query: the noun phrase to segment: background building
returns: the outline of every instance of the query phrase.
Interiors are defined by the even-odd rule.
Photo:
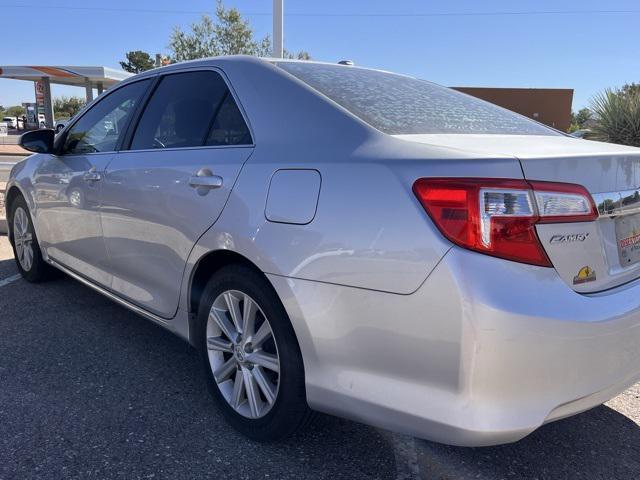
[[[566,132],[570,126],[573,95],[573,89],[550,89],[528,88],[490,88],[468,87],[451,87],[457,90],[490,102],[516,112],[557,129]]]

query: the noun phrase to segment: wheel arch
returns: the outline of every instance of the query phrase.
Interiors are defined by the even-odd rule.
[[[223,249],[209,252],[202,256],[195,265],[191,274],[188,292],[188,302],[189,314],[193,315],[197,314],[201,296],[208,282],[214,274],[222,268],[231,265],[243,265],[259,273],[270,286],[271,284],[266,276],[256,265],[244,256],[234,251]]]
[[[218,249],[202,254],[189,275],[189,283],[185,294],[188,311],[188,339],[190,344],[197,348],[198,340],[198,331],[197,316],[199,304],[202,294],[208,282],[215,273],[224,267],[231,265],[244,265],[257,273],[273,291],[286,313],[297,343],[298,348],[302,356],[304,374],[306,380],[310,366],[317,365],[317,354],[309,329],[301,314],[301,310],[288,285],[283,277],[271,277],[264,272],[253,262],[241,253],[226,249]]]
[[[6,193],[5,202],[5,208],[7,224],[7,229],[10,239],[12,234],[11,223],[12,219],[11,218],[12,206],[14,201],[21,196],[24,198],[24,196],[21,191],[17,186],[13,185],[9,189]]]
[[[252,270],[262,277],[265,282],[272,289],[281,303],[283,302],[273,284],[260,268],[245,256],[232,250],[222,249],[218,249],[209,252],[201,256],[195,265],[189,277],[189,283],[187,291],[187,302],[189,325],[189,342],[196,347],[197,339],[197,315],[200,302],[202,295],[207,284],[216,272],[225,267],[231,265],[242,265]]]

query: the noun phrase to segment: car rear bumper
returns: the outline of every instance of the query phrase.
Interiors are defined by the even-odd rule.
[[[572,415],[604,402],[640,379],[640,282],[597,295],[582,295],[572,291],[553,269],[520,264],[454,248],[450,250],[420,288],[408,296],[270,276],[289,313],[298,336],[305,363],[308,401],[312,408],[424,438],[455,445],[480,446],[517,441],[546,422]]]

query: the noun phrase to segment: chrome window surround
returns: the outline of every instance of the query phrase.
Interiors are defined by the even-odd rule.
[[[600,217],[612,217],[640,213],[640,188],[623,191],[591,194],[596,205]]]

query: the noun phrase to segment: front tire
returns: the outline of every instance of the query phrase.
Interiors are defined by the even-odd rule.
[[[38,283],[50,277],[51,271],[51,267],[43,260],[42,253],[35,232],[31,216],[26,202],[21,195],[11,204],[11,211],[9,219],[10,238],[15,260],[19,271],[24,279],[33,283]]]
[[[289,436],[306,424],[311,414],[306,399],[302,358],[295,334],[285,310],[273,289],[259,272],[241,265],[233,265],[220,269],[209,282],[203,293],[198,313],[198,345],[207,375],[208,387],[228,422],[247,437],[259,441],[273,441]]]

